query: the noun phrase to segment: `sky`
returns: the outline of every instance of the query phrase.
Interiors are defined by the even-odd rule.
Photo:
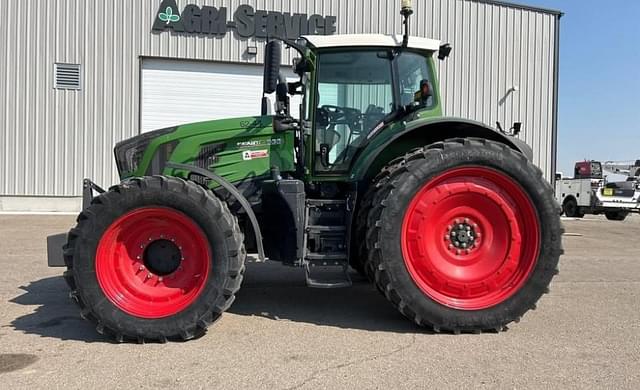
[[[572,176],[574,163],[586,159],[605,161],[610,160],[619,161],[640,159],[640,0],[612,0],[606,1],[584,0],[513,0],[520,3],[554,9],[564,12],[561,23],[558,147],[558,171],[562,171],[566,176]]]

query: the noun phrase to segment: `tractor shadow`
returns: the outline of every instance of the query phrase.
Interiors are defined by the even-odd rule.
[[[228,312],[238,315],[249,316],[258,316],[278,321],[291,321],[347,329],[404,333],[427,333],[424,329],[420,328],[403,316],[363,277],[352,271],[350,275],[354,284],[351,288],[331,289],[318,289],[306,287],[304,269],[287,267],[276,262],[248,263],[242,288],[237,294],[236,300]]]
[[[19,287],[25,292],[9,301],[16,304],[35,307],[33,312],[14,319],[10,324],[16,331],[64,340],[71,340],[87,342],[108,342],[109,340],[97,333],[92,325],[80,317],[78,307],[69,297],[69,290],[64,279],[60,276],[43,279],[29,283],[29,285]]]
[[[257,316],[278,321],[290,321],[348,329],[405,333],[426,333],[426,331],[416,326],[396,311],[376,289],[362,277],[355,273],[351,273],[353,284],[352,288],[334,289],[315,289],[306,287],[303,269],[286,267],[277,262],[257,263],[249,262],[245,279],[234,303],[228,312],[236,315],[247,316]],[[25,292],[9,301],[14,304],[35,307],[34,311],[11,321],[11,325],[16,331],[63,340],[69,340],[87,342],[112,342],[109,338],[99,335],[91,324],[80,317],[77,305],[69,298],[67,285],[61,276],[43,278],[20,287]]]

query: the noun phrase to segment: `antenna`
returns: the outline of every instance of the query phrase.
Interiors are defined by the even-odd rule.
[[[404,25],[404,33],[402,47],[405,48],[408,46],[409,35],[410,25],[410,21],[409,17],[413,14],[412,4],[412,0],[401,0],[401,12],[400,12],[404,19],[403,23]]]

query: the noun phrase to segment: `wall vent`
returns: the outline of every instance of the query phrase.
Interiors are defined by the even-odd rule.
[[[81,90],[81,64],[54,63],[54,73],[55,89],[60,89]]]

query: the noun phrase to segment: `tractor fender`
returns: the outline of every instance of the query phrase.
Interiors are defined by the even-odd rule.
[[[533,151],[525,142],[501,132],[480,122],[461,118],[431,118],[433,119],[418,120],[408,123],[397,131],[393,131],[392,128],[383,128],[360,153],[351,175],[351,180],[370,180],[391,160],[411,150],[448,139],[457,138],[483,138],[502,143],[525,155],[529,160],[533,160]]]
[[[210,171],[193,165],[168,162],[166,165],[167,168],[182,170],[200,175],[212,180],[228,191],[240,204],[248,216],[254,230],[258,252],[258,258],[262,263],[266,260],[261,231],[257,218],[248,200],[237,190],[235,186],[223,178]]]

